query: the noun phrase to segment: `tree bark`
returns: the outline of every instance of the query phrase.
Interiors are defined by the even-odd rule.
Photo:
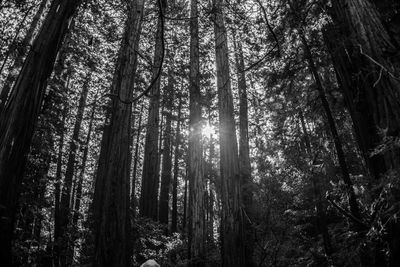
[[[220,148],[221,197],[222,205],[221,231],[222,267],[236,267],[245,266],[245,256],[243,235],[242,231],[244,215],[241,209],[241,184],[236,133],[233,111],[233,103],[230,79],[227,37],[225,23],[224,25],[223,0],[213,0],[215,14],[214,19],[215,48],[216,58],[217,80],[218,91]]]
[[[190,72],[189,76],[190,108],[189,135],[188,166],[189,164],[189,232],[189,266],[198,267],[205,266],[205,244],[206,236],[205,228],[204,185],[203,153],[202,134],[202,119],[201,115],[202,111],[201,103],[200,78],[199,43],[198,3],[198,0],[191,0],[190,25]]]
[[[398,136],[400,129],[400,109],[397,102],[400,83],[395,77],[399,77],[400,56],[398,52],[399,48],[397,44],[392,42],[392,38],[383,25],[374,6],[366,0],[348,1],[343,0],[333,4],[333,18],[339,32],[340,37],[330,33],[331,41],[337,43],[335,37],[344,39],[334,49],[331,45],[332,58],[344,91],[345,96],[356,130],[359,144],[372,175],[377,179],[389,170],[398,167],[399,150],[394,148],[385,150],[377,154],[371,155],[369,154],[385,141],[389,141]]]
[[[66,169],[64,181],[61,193],[60,212],[59,216],[60,220],[60,229],[56,232],[60,234],[54,238],[59,239],[59,243],[58,245],[61,249],[60,253],[61,258],[60,258],[62,266],[68,266],[72,263],[67,261],[71,259],[68,256],[68,250],[70,246],[74,246],[70,242],[68,235],[68,227],[70,224],[71,212],[70,207],[72,191],[72,186],[75,167],[77,149],[80,142],[79,135],[83,118],[87,98],[90,86],[89,86],[91,79],[91,72],[89,72],[83,85],[81,95],[79,101],[77,112],[76,119],[74,126],[71,140],[69,146],[69,154]]]
[[[171,231],[172,233],[177,232],[178,228],[178,204],[177,206],[178,198],[178,182],[179,168],[180,148],[181,142],[180,137],[181,135],[180,130],[181,118],[182,100],[182,96],[179,96],[178,114],[177,119],[177,124],[176,129],[174,160],[174,171],[173,178],[172,201],[172,220]]]
[[[332,253],[332,244],[326,219],[326,209],[323,204],[323,199],[321,191],[321,185],[315,173],[311,173],[311,179],[315,201],[315,205],[317,213],[318,221],[318,226],[321,233],[323,239],[324,249],[327,256],[330,257]],[[310,138],[307,130],[303,113],[300,110],[299,116],[303,133],[305,138],[305,142],[306,152],[311,159],[313,155]]]
[[[239,167],[241,179],[242,198],[245,214],[244,222],[245,252],[246,266],[249,267],[256,265],[253,260],[254,242],[254,237],[252,224],[253,216],[253,194],[254,186],[251,174],[250,154],[248,132],[248,107],[246,77],[243,53],[241,41],[236,39],[236,33],[234,30],[233,34],[237,75],[240,104],[239,111],[239,130],[240,135],[239,142]]]
[[[134,157],[133,172],[131,188],[131,206],[133,219],[135,217],[136,213],[136,184],[137,170],[139,159],[140,138],[140,136],[142,128],[142,116],[143,112],[144,104],[142,104],[140,111],[138,123],[136,139]]]
[[[158,218],[160,223],[168,225],[169,203],[170,191],[170,187],[172,176],[172,159],[171,155],[172,121],[173,91],[174,87],[173,73],[171,69],[168,79],[168,83],[164,97],[166,98],[165,105],[166,109],[167,109],[165,117],[166,117],[164,137],[163,140],[163,148],[162,155],[163,153],[162,161],[163,159],[161,178],[160,198],[159,203],[159,213]]]
[[[142,178],[141,193],[139,207],[140,205],[140,216],[150,218],[156,221],[158,213],[157,212],[159,181],[159,149],[158,145],[159,133],[159,119],[160,97],[160,76],[158,75],[161,69],[163,58],[163,27],[162,27],[164,18],[159,15],[157,26],[156,38],[152,74],[152,79],[156,81],[151,88],[146,137],[145,138],[144,158]],[[163,0],[159,0],[161,3],[162,13],[165,14],[167,2]]]
[[[96,113],[97,103],[96,99],[92,108],[91,114],[89,119],[89,123],[87,135],[83,148],[82,163],[81,162],[79,177],[77,182],[76,197],[73,207],[72,227],[77,230],[78,225],[78,221],[80,217],[80,211],[82,194],[83,184],[85,174],[85,170],[88,157],[89,149],[89,145],[91,138],[91,136],[93,129],[94,118]],[[68,256],[69,257],[68,262],[71,264],[73,264],[74,251],[77,232],[75,229],[72,235],[71,246],[68,247],[69,251]]]
[[[188,166],[186,166],[186,173],[185,178],[184,191],[183,212],[182,229],[183,233],[186,233],[187,229],[186,230],[187,224],[187,206],[188,186]]]
[[[53,66],[58,52],[68,28],[69,22],[82,0],[58,0],[53,2],[39,34],[26,58],[18,78],[13,87],[12,93],[4,111],[0,116],[0,217],[2,218],[0,222],[0,227],[2,234],[0,238],[0,262],[7,266],[11,265],[11,242],[16,209],[16,205],[18,198],[22,175],[26,161],[26,158],[32,138],[34,127],[36,123],[42,102],[47,80],[53,70]]]
[[[93,266],[130,266],[130,227],[129,206],[131,150],[131,127],[132,105],[124,102],[131,99],[133,94],[131,87],[134,81],[137,63],[137,55],[136,50],[131,48],[137,48],[140,36],[144,4],[143,0],[128,1],[128,18],[125,27],[125,31],[121,46],[119,60],[117,64],[112,90],[116,95],[112,100],[110,123],[105,130],[103,134],[104,141],[100,157],[96,181],[102,184],[96,184],[94,202],[95,246]]]
[[[353,216],[358,219],[361,219],[359,208],[350,175],[342,145],[336,126],[331,109],[330,108],[329,103],[326,97],[324,88],[321,81],[318,71],[313,59],[309,45],[303,32],[301,32],[300,35],[304,49],[306,59],[308,62],[308,66],[310,71],[313,76],[322,104],[324,110],[326,115],[329,127],[334,143],[339,163],[342,173],[342,178],[346,186],[350,210]],[[355,226],[360,230],[362,230],[362,226]]]
[[[43,109],[52,110],[55,108],[58,103],[55,99],[58,97],[63,106],[63,110],[57,111],[56,114],[59,113],[56,117],[62,116],[61,126],[58,128],[58,132],[60,139],[56,170],[55,195],[54,224],[54,245],[53,249],[54,253],[53,261],[55,266],[60,266],[61,247],[57,244],[61,244],[60,233],[61,225],[60,214],[61,192],[62,175],[63,155],[65,128],[65,124],[69,109],[69,102],[64,100],[68,100],[67,94],[62,92],[68,92],[71,74],[69,70],[64,67],[65,59],[65,51],[63,48],[59,53],[54,75],[53,83],[50,87],[49,93],[47,95],[44,100]]]
[[[333,61],[342,86],[344,95],[355,126],[358,142],[371,174],[377,183],[386,174],[398,175],[400,164],[400,149],[395,144],[400,132],[400,106],[398,101],[400,85],[398,78],[400,74],[400,62],[399,45],[392,34],[383,24],[380,16],[376,8],[370,1],[365,0],[341,1],[333,1],[332,16],[336,28],[329,33],[329,43]],[[390,266],[396,266],[400,260],[400,223],[393,221],[387,224],[390,255]],[[399,189],[394,187],[391,191],[393,204],[397,205],[400,198]],[[373,192],[377,197],[380,192]]]
[[[58,152],[56,168],[56,173],[55,188],[54,195],[55,193],[54,216],[54,243],[57,244],[59,243],[56,237],[60,236],[59,232],[61,227],[60,224],[60,201],[61,191],[62,169],[63,154],[64,140],[64,136],[65,130],[64,130],[67,113],[67,107],[64,107],[63,117],[60,132],[59,130],[60,136],[58,147]],[[55,262],[54,266],[59,266],[59,260],[60,256],[58,244],[54,248],[55,254],[54,258]]]

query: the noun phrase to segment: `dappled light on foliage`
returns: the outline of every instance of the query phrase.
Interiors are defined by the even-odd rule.
[[[153,1],[137,0],[0,0],[0,266],[67,266],[120,267],[148,265],[202,267],[358,266],[363,267],[396,267],[400,261],[400,101],[400,2],[395,0],[209,0],[157,0]]]

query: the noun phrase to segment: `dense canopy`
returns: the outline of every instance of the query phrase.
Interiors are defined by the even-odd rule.
[[[99,267],[154,266],[225,267],[300,266],[329,266],[396,267],[400,261],[400,2],[395,0],[124,0],[0,0],[0,266],[90,266]]]

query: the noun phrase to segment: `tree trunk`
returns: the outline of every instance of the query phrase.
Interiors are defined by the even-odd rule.
[[[214,8],[214,26],[218,95],[219,112],[220,146],[221,197],[222,205],[221,231],[222,267],[236,267],[245,266],[245,256],[243,235],[241,231],[243,224],[244,215],[241,209],[241,182],[239,168],[239,164],[235,124],[233,112],[233,103],[230,79],[227,37],[223,11],[223,0],[213,0]]]
[[[70,206],[72,191],[72,186],[75,167],[76,159],[76,155],[79,142],[80,144],[79,136],[88,94],[90,86],[91,76],[91,70],[87,75],[86,79],[83,85],[82,92],[80,97],[77,111],[76,120],[74,126],[71,140],[69,146],[69,153],[61,196],[60,211],[60,230],[55,232],[60,234],[59,236],[55,236],[56,239],[60,239],[60,244],[57,245],[61,247],[61,266],[68,266],[72,263],[67,261],[69,260],[68,253],[68,248],[73,245],[68,243],[71,241],[68,235],[68,227],[70,224],[71,213]]]
[[[106,128],[103,134],[104,141],[99,160],[94,200],[95,243],[93,266],[130,266],[130,227],[129,206],[131,149],[131,126],[132,104],[127,104],[123,102],[132,98],[133,93],[131,88],[134,83],[137,61],[136,49],[140,38],[141,26],[143,16],[144,0],[133,0],[128,3],[128,18],[125,27],[125,31],[121,46],[119,58],[111,91],[117,95],[112,100],[110,124]]]
[[[188,166],[186,166],[186,174],[184,180],[185,178],[184,191],[183,212],[182,229],[183,233],[186,233],[187,219],[187,204],[188,186],[188,176],[187,178],[188,172]]]
[[[249,147],[248,128],[248,110],[246,78],[245,68],[241,40],[237,41],[235,31],[233,34],[235,53],[238,87],[240,103],[239,112],[239,125],[240,129],[239,148],[239,167],[241,179],[242,199],[245,214],[244,222],[245,252],[246,266],[250,267],[255,265],[253,260],[254,242],[254,237],[252,224],[253,216],[253,194],[254,186],[251,175],[250,151]]]
[[[171,140],[172,136],[171,132],[172,128],[172,117],[173,95],[174,83],[173,78],[173,73],[171,69],[170,71],[166,93],[165,91],[164,96],[166,99],[165,107],[167,108],[166,115],[165,129],[163,141],[163,160],[161,178],[160,198],[159,203],[159,214],[158,218],[160,223],[169,225],[168,224],[169,204],[170,188],[172,173],[171,174],[172,168],[171,145]]]
[[[303,32],[302,31],[300,37],[303,44],[306,59],[308,62],[308,66],[310,71],[313,76],[319,94],[327,119],[329,127],[335,146],[338,158],[339,163],[342,173],[342,178],[347,187],[347,193],[349,200],[349,205],[351,214],[357,219],[361,219],[361,215],[359,209],[356,196],[354,191],[353,184],[351,180],[342,145],[336,126],[331,109],[327,100],[323,86],[316,66],[313,59],[309,45]],[[362,224],[355,227],[362,231]]]
[[[400,77],[400,60],[399,47],[391,33],[384,26],[375,6],[366,0],[343,0],[332,2],[333,6],[332,11],[334,22],[339,31],[338,39],[332,37],[335,32],[331,31],[330,39],[332,56],[356,130],[359,145],[363,153],[371,174],[378,181],[384,175],[392,171],[393,175],[398,175],[400,163],[400,150],[396,144],[400,131],[400,114],[399,95],[400,83],[397,77]],[[390,255],[390,266],[396,266],[400,260],[400,223],[392,220],[387,224]],[[394,187],[391,191],[393,202],[396,206],[400,198],[399,189]],[[380,192],[373,192],[376,196]],[[387,221],[387,217],[382,220]]]
[[[80,210],[82,194],[83,184],[85,174],[85,170],[88,157],[89,148],[89,144],[91,139],[91,135],[93,128],[93,124],[97,106],[97,100],[95,100],[92,109],[89,121],[87,136],[84,145],[83,143],[83,147],[82,164],[81,162],[79,177],[77,182],[76,197],[73,208],[72,227],[77,230],[78,225],[78,221],[80,217]],[[75,242],[77,238],[77,232],[75,229],[72,235],[71,245],[67,248],[69,249],[68,258],[69,256],[68,262],[73,265],[73,258],[74,254]]]
[[[214,208],[215,198],[214,191],[215,193],[215,188],[217,188],[213,162],[215,157],[215,145],[213,140],[213,136],[211,134],[209,142],[209,158],[207,166],[207,174],[209,182],[209,190],[208,194],[209,200],[208,214],[207,231],[207,237],[209,245],[215,244],[214,243]],[[211,104],[208,108],[208,115],[209,125],[211,125]],[[212,187],[214,184],[214,190]]]
[[[133,172],[131,188],[131,206],[133,219],[135,217],[136,213],[136,184],[137,170],[139,159],[140,138],[140,136],[142,128],[142,117],[144,105],[143,103],[141,106],[138,123],[137,131],[135,148],[134,157]]]
[[[34,38],[35,32],[41,20],[44,11],[47,4],[48,0],[42,0],[37,11],[23,40],[22,39],[21,47],[18,48],[16,57],[12,66],[10,67],[8,75],[5,81],[2,89],[0,92],[0,112],[2,112],[13,84],[16,79],[17,79],[18,73],[23,64],[24,57],[25,57],[28,50],[29,46],[32,42]]]
[[[323,204],[323,199],[321,191],[321,186],[317,176],[313,173],[311,173],[311,176],[316,208],[318,220],[318,226],[323,238],[324,249],[327,256],[330,257],[332,253],[332,247],[331,238],[329,232],[328,226],[326,222],[326,209]],[[300,110],[299,114],[301,125],[302,130],[305,137],[305,145],[307,154],[311,158],[313,157],[311,143],[309,135],[307,130],[303,113]]]
[[[52,110],[52,112],[58,103],[54,100],[58,96],[60,96],[61,103],[63,103],[64,108],[55,114],[60,113],[56,117],[62,116],[61,127],[57,129],[60,139],[56,170],[55,195],[54,224],[54,249],[53,247],[54,254],[53,258],[55,266],[60,266],[61,247],[59,245],[61,242],[60,236],[61,222],[60,214],[61,192],[62,175],[63,153],[65,126],[66,119],[69,111],[69,103],[66,101],[68,98],[66,93],[69,89],[70,78],[71,74],[69,70],[65,69],[64,62],[65,64],[65,51],[63,48],[59,54],[56,66],[54,72],[54,84],[51,85],[48,93],[44,100],[43,109]]]
[[[331,41],[337,44],[335,37],[342,38],[340,45],[331,50],[335,67],[339,76],[356,130],[359,144],[372,175],[377,179],[391,169],[399,167],[399,149],[391,148],[382,149],[379,153],[375,153],[370,157],[370,153],[376,149],[384,142],[393,142],[393,138],[398,137],[400,129],[400,108],[397,102],[400,83],[395,77],[399,76],[400,56],[398,52],[399,48],[397,44],[392,42],[392,38],[383,25],[374,6],[365,0],[350,1],[345,0],[333,4],[333,19],[340,32],[340,36],[335,36],[330,33]],[[347,36],[343,40],[342,36]]]
[[[164,51],[163,50],[163,34],[164,30],[162,26],[164,18],[159,15],[157,26],[154,59],[152,73],[152,79],[156,81],[151,88],[149,109],[145,142],[143,170],[142,177],[141,193],[139,207],[140,205],[140,216],[151,218],[156,221],[158,213],[157,212],[159,181],[159,150],[158,146],[159,132],[159,118],[160,96],[160,84],[161,78],[158,74],[162,71],[161,69]],[[163,11],[161,12],[165,15],[166,1],[160,0]]]
[[[61,189],[62,171],[63,151],[64,143],[65,123],[67,115],[67,107],[64,108],[62,123],[60,131],[60,138],[58,148],[58,152],[56,170],[55,189],[54,194],[55,194],[54,217],[54,243],[58,244],[59,242],[56,237],[60,236],[59,232],[61,227],[60,224],[60,203]],[[55,253],[54,259],[55,261],[55,266],[59,266],[59,260],[60,256],[59,249],[58,245],[56,245],[54,249]]]
[[[39,34],[32,46],[31,50],[28,54],[18,78],[13,87],[12,93],[4,111],[0,116],[0,204],[1,208],[0,213],[1,220],[0,227],[2,234],[0,238],[0,262],[6,266],[11,265],[11,243],[16,207],[22,175],[24,168],[35,125],[37,120],[46,86],[46,82],[52,71],[57,54],[67,31],[70,19],[73,15],[80,4],[81,0],[57,0],[52,3],[51,7]]]
[[[189,248],[189,254],[190,266],[196,267],[205,266],[205,239],[206,241],[205,222],[204,191],[205,190],[204,181],[202,134],[202,119],[201,115],[202,111],[201,103],[200,78],[199,43],[198,5],[198,0],[191,0],[190,25],[190,76],[189,84],[190,100],[189,143],[188,157],[189,173]]]
[[[180,144],[181,142],[180,137],[181,135],[180,130],[181,118],[182,100],[182,96],[179,96],[178,114],[177,119],[177,124],[176,129],[174,160],[174,171],[173,178],[172,201],[172,220],[171,231],[172,233],[177,232],[178,228],[178,207],[177,203],[178,197],[178,180],[179,168],[180,148]]]

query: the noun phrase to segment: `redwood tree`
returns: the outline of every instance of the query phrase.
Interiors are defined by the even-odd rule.
[[[14,85],[8,102],[0,117],[0,216],[2,219],[0,222],[0,230],[3,233],[0,238],[0,262],[6,266],[11,265],[11,242],[16,208],[23,171],[26,162],[26,158],[32,138],[34,127],[36,123],[42,102],[47,80],[52,72],[54,63],[58,52],[61,46],[69,25],[70,20],[81,2],[81,0],[54,0],[52,4],[43,25],[26,58],[17,80]]]
[[[129,236],[130,231],[129,208],[131,150],[131,127],[132,103],[129,102],[133,95],[132,86],[134,82],[137,63],[137,48],[140,36],[144,4],[144,0],[133,0],[128,2],[128,18],[126,22],[124,36],[121,44],[120,53],[115,72],[112,87],[113,94],[110,112],[110,123],[106,127],[104,132],[96,180],[94,203],[94,220],[95,248],[93,260],[93,266],[130,266],[130,259]]]
[[[204,181],[202,135],[201,100],[200,79],[199,44],[198,4],[198,0],[191,0],[190,25],[190,72],[189,76],[190,106],[189,137],[188,163],[189,191],[189,250],[190,266],[205,266],[205,221],[204,192],[205,188]]]
[[[164,93],[165,101],[166,112],[165,131],[163,137],[163,156],[162,158],[163,162],[162,166],[161,179],[160,198],[159,203],[158,218],[161,223],[168,225],[169,203],[170,195],[170,187],[172,176],[172,157],[171,153],[172,125],[172,114],[173,98],[174,82],[173,71],[169,70],[169,74],[168,83],[166,87],[166,92]]]
[[[160,14],[158,17],[156,37],[152,73],[152,78],[153,82],[151,86],[150,95],[150,99],[148,115],[146,136],[145,138],[144,157],[142,177],[140,203],[139,202],[140,211],[140,215],[157,221],[157,216],[159,180],[159,149],[158,145],[159,135],[159,128],[160,90],[160,86],[162,67],[164,56],[164,14],[166,9],[167,3],[165,0],[159,0]]]
[[[343,0],[339,1],[332,1],[332,14],[337,31],[336,39],[331,30],[331,50],[335,67],[353,120],[359,145],[364,155],[365,160],[372,176],[378,180],[389,174],[398,176],[400,157],[400,150],[394,141],[399,138],[400,128],[400,106],[398,101],[399,97],[400,81],[396,78],[400,76],[400,65],[399,45],[390,31],[385,27],[375,6],[368,0]],[[387,224],[389,234],[388,239],[390,254],[390,265],[394,266],[400,262],[400,224],[390,217],[383,219]],[[389,204],[396,205],[400,198],[399,190],[394,188],[390,190],[392,200]]]
[[[239,103],[239,131],[240,135],[239,142],[239,166],[241,181],[242,198],[246,220],[244,220],[245,252],[246,266],[249,267],[254,266],[253,258],[254,242],[254,232],[252,228],[253,214],[253,193],[254,187],[251,175],[250,150],[249,148],[248,125],[248,103],[247,94],[246,75],[244,61],[243,50],[241,40],[237,40],[236,32],[233,33],[234,39],[235,59],[238,83]]]
[[[222,204],[221,221],[221,234],[222,266],[226,267],[241,266],[245,266],[245,256],[243,242],[242,224],[244,219],[241,207],[241,190],[238,151],[234,116],[233,102],[230,78],[229,63],[229,54],[223,8],[225,1],[221,0],[213,0],[214,22],[215,48],[218,92],[219,120],[220,158],[221,190],[221,200]]]

